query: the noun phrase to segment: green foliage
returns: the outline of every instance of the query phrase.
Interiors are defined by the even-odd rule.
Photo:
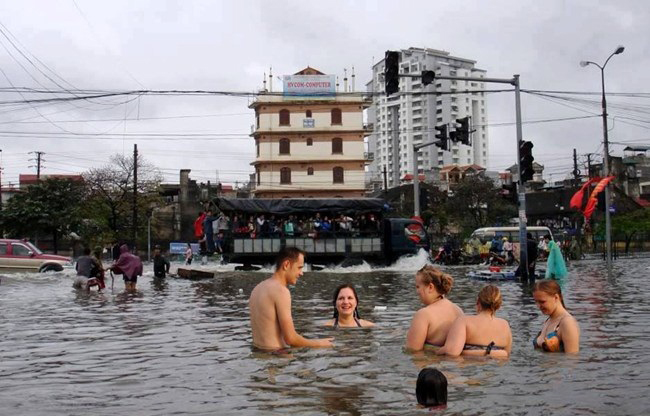
[[[81,206],[85,198],[85,190],[82,183],[65,179],[46,179],[39,183],[28,187],[26,191],[11,198],[3,207],[0,217],[4,231],[10,236],[15,238],[32,237],[34,234],[52,236],[56,247],[59,237],[78,231],[81,220]]]
[[[635,235],[650,232],[650,208],[643,208],[623,214],[611,215],[611,228],[613,241],[622,239],[625,243],[625,251],[627,254],[631,242]],[[603,220],[599,222],[596,228],[596,234],[604,238],[605,232],[605,222],[603,216]]]
[[[450,220],[457,224],[462,236],[468,236],[475,228],[504,224],[511,218],[516,216],[516,207],[504,199],[500,194],[500,188],[497,188],[491,179],[482,175],[473,175],[465,178],[459,183],[452,187],[452,192],[447,201],[445,210]]]

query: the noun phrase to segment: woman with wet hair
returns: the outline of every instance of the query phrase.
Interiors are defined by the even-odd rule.
[[[496,311],[502,306],[502,298],[500,290],[495,285],[487,285],[481,289],[477,298],[476,307],[477,314],[473,316],[462,316],[453,323],[444,346],[438,350],[436,354],[453,356],[466,355],[488,355],[502,358],[506,358],[510,355],[512,343],[512,335],[508,321],[495,317]]]
[[[453,278],[449,275],[430,265],[426,265],[417,272],[415,278],[415,288],[420,300],[425,306],[415,313],[407,335],[406,348],[413,351],[419,351],[424,349],[425,345],[440,346],[444,345],[449,330],[452,324],[458,317],[463,315],[463,311],[455,304],[446,298],[453,285]]]
[[[424,368],[419,373],[416,386],[416,396],[418,403],[422,406],[429,408],[441,408],[446,407],[448,394],[448,381],[444,374],[435,368]]]
[[[327,326],[333,326],[334,328],[365,327],[371,327],[375,325],[371,322],[360,318],[358,310],[358,297],[354,286],[347,284],[343,284],[336,288],[334,292],[333,301],[334,312],[333,319],[326,323]]]
[[[564,303],[561,289],[558,283],[554,280],[547,279],[536,282],[533,288],[533,297],[537,306],[543,314],[549,316],[542,326],[541,330],[533,341],[534,348],[540,348],[548,352],[558,352],[575,353],[579,352],[580,329],[576,320],[566,309]]]

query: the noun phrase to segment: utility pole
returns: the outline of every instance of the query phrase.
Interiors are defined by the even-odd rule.
[[[573,172],[574,178],[574,186],[578,186],[579,182],[579,175],[580,173],[578,169],[577,160],[577,152],[575,148],[573,150],[573,158],[574,168]]]
[[[138,194],[137,185],[137,175],[138,159],[138,155],[137,144],[134,144],[133,167],[134,176],[133,177],[133,219],[132,236],[134,247],[136,243],[137,237],[137,192]]]
[[[587,154],[587,175],[590,180],[591,178],[591,153]]]
[[[35,154],[36,156],[36,166],[35,166],[37,170],[37,181],[40,181],[40,175],[42,164],[42,157],[45,153],[41,151],[35,151],[33,152],[28,152],[31,154]],[[33,161],[35,159],[29,159]],[[32,164],[30,167],[34,167]]]
[[[387,192],[388,188],[387,183],[387,169],[385,164],[383,167],[383,178],[384,192]]]

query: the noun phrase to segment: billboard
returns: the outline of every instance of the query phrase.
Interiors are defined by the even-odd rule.
[[[317,97],[330,97],[336,95],[335,84],[335,75],[285,75],[283,78],[283,95],[286,97],[308,97],[312,98]]]

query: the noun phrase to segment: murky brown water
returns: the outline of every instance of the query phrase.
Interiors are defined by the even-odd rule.
[[[599,261],[571,264],[571,274],[564,288],[567,305],[582,327],[582,351],[579,358],[533,351],[529,343],[544,319],[535,307],[529,289],[517,283],[500,283],[505,299],[500,316],[509,319],[514,335],[513,355],[509,361],[439,358],[430,352],[413,356],[401,350],[412,314],[419,306],[413,286],[413,273],[422,263],[418,260],[404,261],[390,269],[307,273],[292,290],[294,319],[300,332],[311,337],[336,336],[335,349],[295,350],[284,356],[256,353],[250,347],[247,300],[253,286],[270,274],[223,271],[216,280],[196,282],[169,279],[163,284],[154,284],[149,273],[138,283],[138,294],[122,294],[123,283],[117,280],[114,292],[78,294],[71,289],[72,274],[2,275],[0,287],[0,415],[144,415],[289,414],[396,414],[423,412],[415,407],[415,380],[420,367],[430,364],[441,369],[449,378],[449,408],[442,414],[650,414],[650,364],[648,323],[650,319],[648,276],[649,260],[618,260],[613,278],[607,278]],[[324,328],[319,323],[330,316],[331,291],[342,282],[353,282],[359,289],[361,315],[379,324],[375,329],[339,331]],[[450,298],[471,313],[481,283],[463,278],[466,268],[448,268],[457,281]],[[385,311],[375,311],[374,306],[386,306]]]

